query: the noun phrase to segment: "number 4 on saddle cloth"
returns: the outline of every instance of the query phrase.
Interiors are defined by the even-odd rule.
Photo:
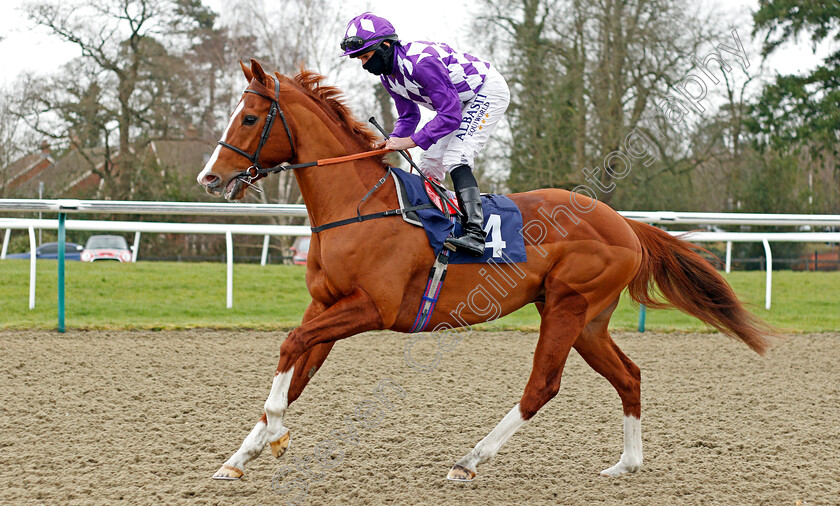
[[[459,264],[470,263],[485,263],[491,261],[498,263],[519,263],[527,261],[523,236],[520,232],[523,226],[521,213],[511,199],[503,195],[486,194],[481,196],[484,219],[483,229],[486,233],[485,252],[482,257],[474,257],[458,251],[449,254],[449,263]],[[448,235],[461,236],[461,224],[454,215],[448,220],[442,212],[440,198],[429,188],[424,188],[424,182],[419,176],[405,172],[397,168],[392,168],[391,172],[402,188],[398,193],[401,207],[416,206],[432,203],[438,208],[415,211],[420,223],[413,219],[411,215],[402,215],[406,221],[424,228],[430,244],[437,256],[440,252]],[[452,202],[456,201],[449,191]],[[430,198],[430,194],[436,197],[434,201]]]
[[[457,236],[461,234],[461,224],[450,207],[452,218],[446,218],[442,208],[444,204],[431,187],[417,175],[410,174],[393,167],[390,171],[398,189],[397,194],[402,208],[423,206],[423,208],[401,215],[406,222],[423,227],[436,256],[436,260],[430,270],[429,276],[414,323],[409,333],[423,332],[431,318],[443,284],[449,263],[518,263],[527,261],[523,237],[520,232],[523,226],[521,213],[511,199],[502,195],[481,195],[484,218],[484,229],[486,233],[485,252],[482,257],[476,257],[457,251],[451,252],[443,247],[445,239],[451,234]],[[436,207],[424,206],[431,202]]]

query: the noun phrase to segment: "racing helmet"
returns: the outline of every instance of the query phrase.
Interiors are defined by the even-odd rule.
[[[381,17],[375,15],[369,12],[366,12],[355,17],[348,23],[343,40],[340,45],[343,52],[342,56],[356,57],[367,52],[378,48],[385,40],[396,41],[398,40],[394,27],[389,21]]]

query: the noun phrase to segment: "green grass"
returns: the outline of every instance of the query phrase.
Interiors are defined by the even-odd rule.
[[[309,300],[304,281],[305,268],[297,266],[238,264],[234,266],[234,308],[225,308],[226,286],[225,265],[220,263],[181,263],[139,262],[135,264],[67,262],[66,267],[66,327],[81,329],[183,329],[187,328],[288,329],[297,326]],[[836,331],[840,329],[840,272],[826,273],[779,271],[773,273],[773,305],[770,311],[764,310],[764,272],[737,272],[726,276],[740,297],[757,314],[775,326],[795,332]],[[8,260],[0,263],[0,329],[55,329],[57,324],[57,262],[39,260],[37,268],[36,308],[28,310],[29,261]],[[646,324],[647,330],[701,330],[705,328],[698,320],[674,310],[648,310]],[[532,304],[501,319],[478,327],[486,330],[537,329],[540,321]],[[638,323],[638,308],[624,296],[612,319],[612,329],[635,330]]]
[[[268,329],[287,329],[297,326],[310,299],[304,283],[305,268],[298,266],[262,266],[250,264],[234,265],[233,309],[226,309],[226,265],[221,263],[185,263],[141,262],[130,264],[111,262],[82,263],[66,262],[65,307],[65,324],[67,328],[172,329],[202,327]],[[36,308],[28,310],[29,290],[29,261],[8,260],[0,262],[0,328],[55,328],[57,324],[57,261],[37,261]]]

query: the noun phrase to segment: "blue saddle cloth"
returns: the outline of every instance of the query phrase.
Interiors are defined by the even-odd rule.
[[[523,236],[520,232],[523,226],[521,213],[511,199],[505,195],[481,195],[484,218],[484,229],[487,233],[485,254],[481,257],[475,257],[459,251],[450,254],[449,264],[484,263],[492,260],[497,263],[521,263],[527,261]],[[430,243],[436,255],[442,250],[444,241],[451,234],[458,237],[461,233],[461,226],[457,218],[449,219],[437,208],[416,210]],[[409,206],[415,206],[430,203],[430,199],[426,193],[420,176],[408,173],[398,168],[391,169],[404,185],[409,201],[403,204]]]

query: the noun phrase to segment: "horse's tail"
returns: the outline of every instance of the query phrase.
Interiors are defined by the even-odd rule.
[[[745,310],[728,283],[710,264],[694,251],[698,247],[673,237],[668,233],[650,225],[628,219],[627,221],[640,240],[642,251],[642,261],[638,272],[628,287],[630,295],[637,302],[651,308],[675,307],[697,318],[727,335],[740,340],[759,354],[764,354],[770,343],[766,336],[776,336],[777,332],[755,315]],[[668,302],[656,300],[660,293]]]

